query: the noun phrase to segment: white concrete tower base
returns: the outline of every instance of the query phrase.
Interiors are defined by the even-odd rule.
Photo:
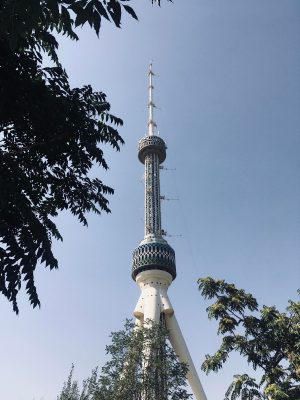
[[[136,276],[136,281],[141,290],[141,294],[134,311],[134,315],[137,319],[136,326],[142,326],[148,320],[159,322],[161,313],[165,314],[166,326],[169,332],[169,336],[171,344],[180,361],[186,363],[188,367],[187,379],[196,400],[207,400],[199,378],[186,344],[175,316],[173,308],[167,294],[167,290],[172,281],[172,277],[168,272],[154,269],[141,272]]]

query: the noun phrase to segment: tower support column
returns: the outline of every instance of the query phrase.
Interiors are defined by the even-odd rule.
[[[194,395],[197,400],[207,400],[205,393],[202,386],[193,362],[185,341],[182,333],[176,318],[174,314],[166,317],[166,326],[168,330],[170,341],[173,348],[180,361],[188,365],[187,379],[190,386]]]

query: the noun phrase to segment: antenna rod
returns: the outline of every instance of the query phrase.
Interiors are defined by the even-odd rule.
[[[150,63],[149,70],[149,101],[148,105],[149,111],[148,132],[148,135],[151,136],[155,135],[154,129],[157,126],[154,120],[154,110],[155,105],[153,101],[153,88],[154,90],[153,82],[153,78],[154,74],[152,70],[152,63]]]

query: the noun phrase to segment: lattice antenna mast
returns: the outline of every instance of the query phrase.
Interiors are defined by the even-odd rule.
[[[153,78],[154,74],[152,70],[152,63],[150,63],[149,70],[149,101],[148,105],[149,111],[148,132],[148,135],[151,136],[155,135],[154,131],[155,131],[156,126],[157,126],[154,120],[154,111],[155,105],[153,99],[153,88],[154,90],[153,82]]]

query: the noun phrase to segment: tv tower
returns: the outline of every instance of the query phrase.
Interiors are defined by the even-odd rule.
[[[156,134],[156,124],[154,120],[153,77],[152,64],[150,64],[149,75],[149,101],[148,105],[149,111],[148,134],[140,140],[138,146],[138,158],[145,166],[145,203],[144,207],[145,217],[144,238],[133,253],[132,277],[141,289],[140,297],[134,311],[137,325],[143,325],[144,321],[149,320],[156,322],[164,320],[168,331],[171,344],[180,361],[188,365],[187,379],[196,400],[207,400],[199,378],[186,344],[167,293],[168,288],[176,277],[175,252],[163,237],[164,232],[161,227],[160,164],[166,159],[166,145],[163,139]]]

